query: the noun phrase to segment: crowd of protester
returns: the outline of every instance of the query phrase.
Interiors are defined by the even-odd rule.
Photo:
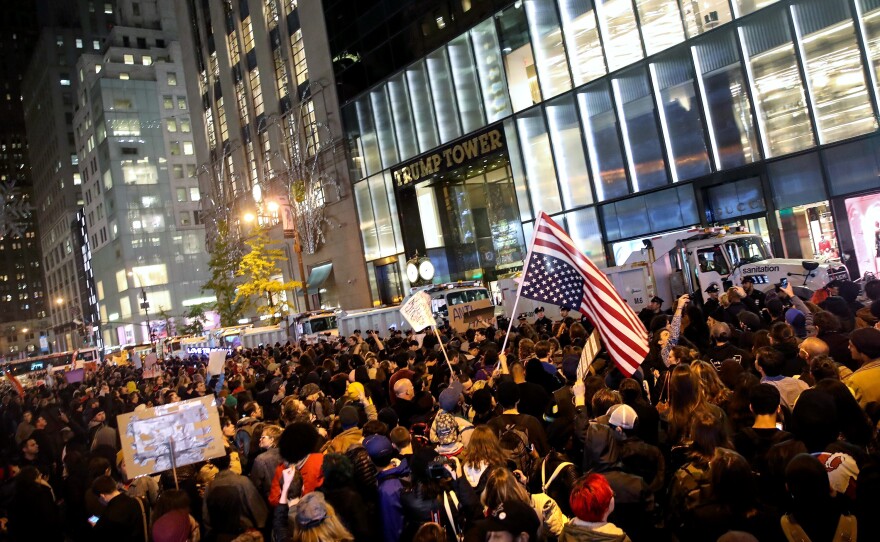
[[[535,318],[518,317],[504,351],[506,322],[456,333],[444,325],[438,335],[369,330],[346,337],[237,350],[227,358],[224,375],[207,375],[206,359],[164,359],[160,376],[146,379],[135,365],[97,367],[82,383],[68,384],[63,378],[23,391],[4,388],[0,416],[0,540],[184,542],[207,541],[566,541],[831,541],[880,540],[880,457],[877,442],[880,401],[880,280],[863,285],[834,282],[808,300],[800,300],[788,286],[763,294],[748,282],[724,292],[714,285],[707,288],[708,302],[696,304],[683,295],[667,313],[658,297],[639,315],[650,333],[650,351],[639,371],[628,377],[601,354],[579,379],[581,351],[591,331],[589,323],[566,309],[555,323],[538,311]],[[208,395],[217,398],[225,455],[150,476],[129,477],[121,447],[117,415]]]

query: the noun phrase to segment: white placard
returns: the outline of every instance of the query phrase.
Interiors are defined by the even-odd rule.
[[[208,375],[219,375],[223,373],[227,352],[224,350],[210,351],[207,372]]]
[[[401,305],[400,310],[401,314],[412,327],[414,331],[418,332],[428,327],[436,326],[436,322],[433,316],[431,308],[431,296],[423,291],[412,296]]]

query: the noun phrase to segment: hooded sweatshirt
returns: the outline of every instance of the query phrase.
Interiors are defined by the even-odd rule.
[[[631,542],[630,538],[618,527],[612,523],[602,522],[594,523],[586,522],[579,519],[575,519],[565,525],[561,534],[558,538],[559,542],[581,542],[586,541],[609,542]]]

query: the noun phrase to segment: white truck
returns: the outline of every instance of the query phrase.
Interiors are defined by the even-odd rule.
[[[425,290],[431,297],[432,310],[439,325],[446,319],[456,331],[465,332],[475,319],[482,318],[488,321],[496,314],[496,308],[487,289],[478,281],[449,283],[413,288],[409,295]],[[357,328],[364,333],[368,330],[375,330],[382,334],[386,333],[389,328],[404,330],[409,329],[409,325],[399,311],[399,305],[381,308],[343,311],[338,318],[339,334],[349,337]]]
[[[622,297],[637,311],[646,306],[655,295],[671,304],[679,295],[700,293],[704,301],[709,298],[704,289],[715,282],[722,292],[731,286],[740,285],[743,279],[748,276],[754,279],[756,289],[763,291],[771,290],[783,279],[787,279],[800,297],[808,296],[834,279],[847,280],[849,276],[845,266],[834,262],[824,263],[808,260],[774,258],[762,238],[758,235],[742,231],[732,232],[722,228],[700,228],[663,235],[645,240],[643,249],[633,252],[623,264],[604,270]]]
[[[322,337],[333,337],[338,336],[338,325],[337,320],[341,312],[333,310],[318,310],[298,314],[293,317],[293,322],[291,325],[292,336],[299,340],[303,339],[310,343],[312,343]]]

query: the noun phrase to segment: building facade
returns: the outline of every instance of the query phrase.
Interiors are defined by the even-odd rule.
[[[700,225],[743,225],[765,237],[775,254],[795,258],[842,258],[853,277],[880,272],[880,138],[877,133],[880,89],[880,3],[875,0],[516,0],[406,1],[395,3],[323,0],[332,56],[343,102],[342,109],[364,248],[375,299],[388,300],[409,287],[400,264],[416,251],[432,258],[440,280],[483,278],[489,283],[521,267],[537,214],[547,212],[565,227],[581,250],[601,266],[623,262],[645,237]],[[345,17],[356,5],[362,16]]]
[[[187,79],[189,97],[198,111],[192,118],[200,185],[206,195],[202,203],[210,226],[226,222],[232,235],[243,241],[252,235],[256,223],[270,228],[270,238],[287,254],[277,280],[306,282],[305,296],[300,289],[289,301],[293,311],[333,307],[358,308],[370,306],[366,274],[359,256],[362,252],[352,194],[341,141],[342,131],[331,60],[320,3],[289,0],[189,0],[177,3],[180,21],[186,21],[183,47],[185,70],[198,75]],[[357,264],[351,266],[351,255],[358,255]]]
[[[50,346],[53,351],[73,350],[86,343],[94,344],[97,336],[93,334],[98,318],[96,300],[90,294],[90,286],[78,239],[80,232],[76,217],[84,203],[74,135],[73,120],[79,81],[76,76],[76,63],[81,54],[102,50],[105,37],[115,21],[115,1],[103,2],[78,0],[67,2],[38,2],[41,29],[37,45],[22,83],[22,94],[34,187],[33,205],[40,235],[39,243],[46,286],[45,301],[52,332]]]
[[[81,219],[86,270],[93,275],[103,341],[106,346],[150,342],[151,338],[173,335],[175,323],[180,324],[191,307],[207,301],[201,287],[209,277],[199,203],[201,196],[195,173],[196,163],[189,103],[184,86],[184,72],[173,0],[117,1],[116,23],[99,53],[82,54],[74,72],[79,81],[76,110],[73,121],[83,202]]]

